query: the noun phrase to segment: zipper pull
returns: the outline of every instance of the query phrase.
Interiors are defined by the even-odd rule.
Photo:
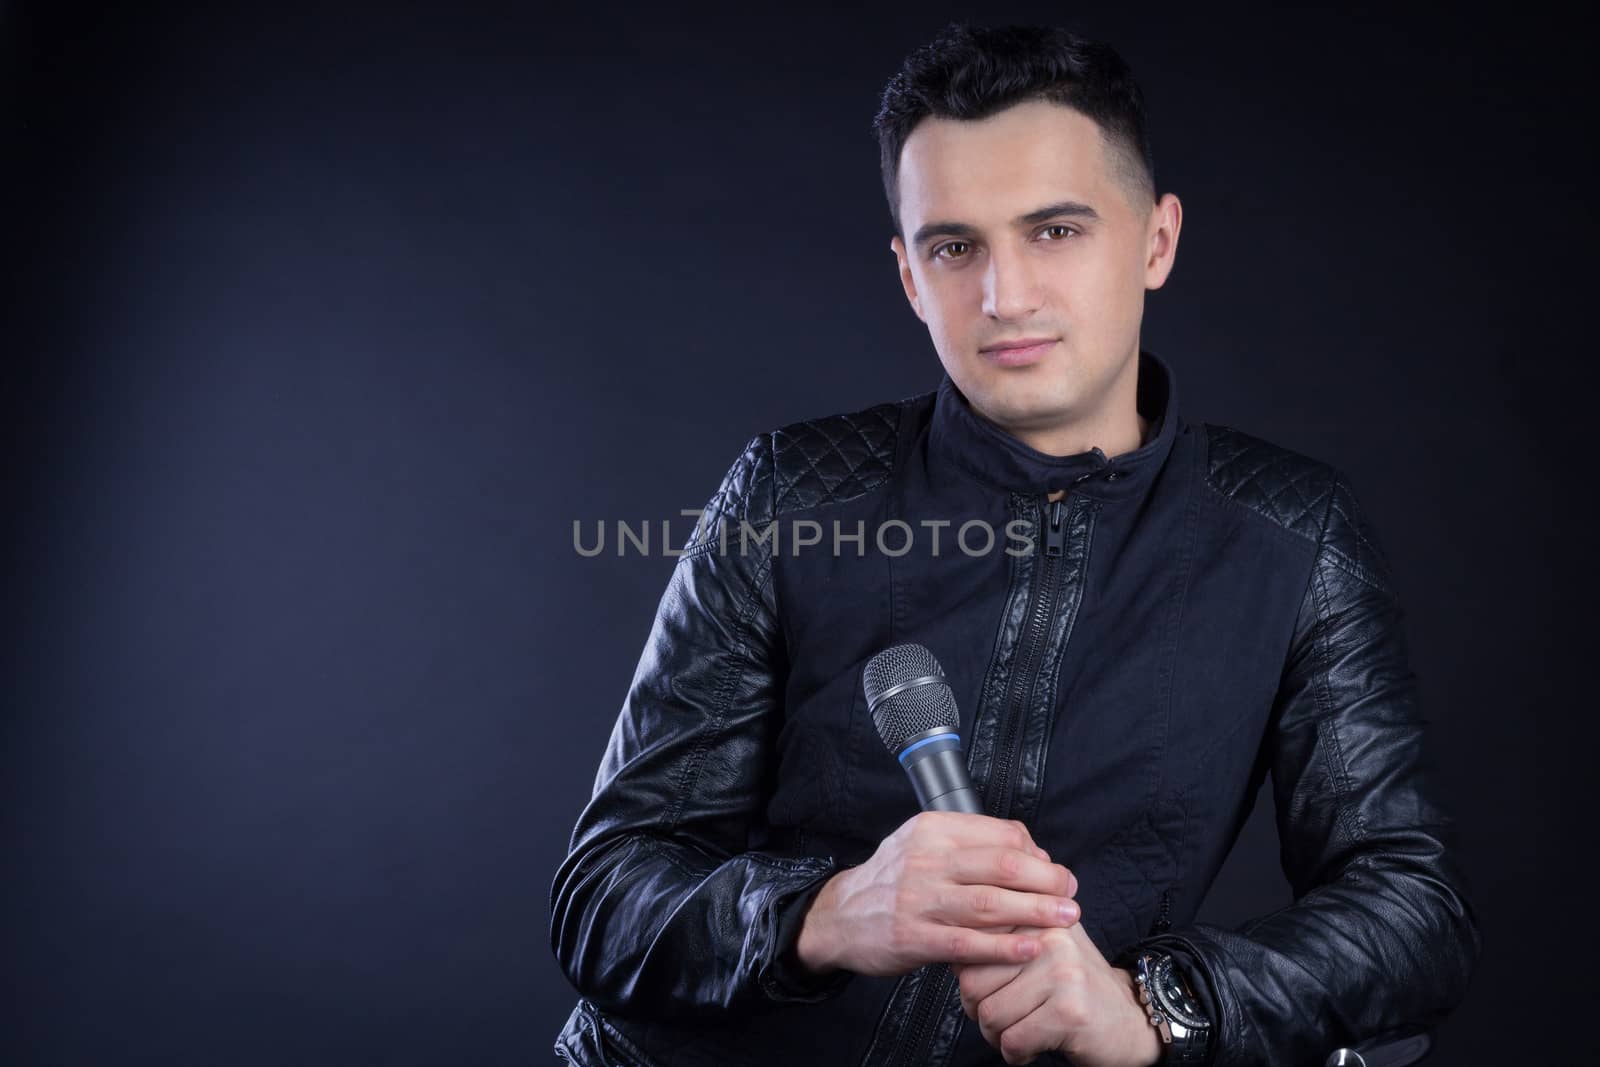
[[[1058,557],[1063,554],[1066,534],[1063,517],[1064,513],[1064,497],[1054,501],[1050,514],[1046,543],[1046,555],[1052,557]]]

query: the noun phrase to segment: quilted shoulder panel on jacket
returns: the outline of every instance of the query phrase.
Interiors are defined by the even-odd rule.
[[[714,546],[724,532],[737,529],[742,521],[758,527],[770,520],[772,496],[772,463],[768,435],[762,434],[751,439],[730,467],[704,508],[693,533],[683,548],[684,555],[695,555]]]
[[[891,401],[855,411],[791,423],[771,432],[774,467],[774,515],[781,515],[791,511],[845,501],[869,492],[886,482],[892,471],[897,435],[906,401]]]
[[[1388,565],[1346,474],[1332,465],[1228,426],[1206,424],[1208,451],[1207,482],[1215,491],[1313,542],[1322,541],[1322,547],[1343,569],[1386,592],[1391,588]]]
[[[704,509],[698,527],[683,551],[689,555],[716,544],[720,528],[737,531],[742,521],[756,530],[778,516],[796,510],[853,499],[882,485],[891,474],[898,432],[906,405],[923,397],[877,404],[865,409],[794,422],[751,438],[725,475]]]

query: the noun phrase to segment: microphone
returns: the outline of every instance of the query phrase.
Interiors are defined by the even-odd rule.
[[[981,801],[971,782],[962,754],[958,712],[954,696],[934,655],[919,644],[905,644],[882,650],[867,662],[862,680],[868,707],[882,741],[906,771],[923,810],[983,814]]]

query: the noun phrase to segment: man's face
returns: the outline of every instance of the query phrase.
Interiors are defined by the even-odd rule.
[[[929,330],[940,360],[954,383],[981,413],[1015,433],[1103,424],[1113,396],[1131,398],[1145,290],[1160,287],[1173,262],[1179,218],[1177,199],[1169,194],[1156,205],[1118,181],[1116,158],[1094,121],[1071,108],[1044,101],[1026,101],[977,122],[927,117],[914,128],[901,153],[900,216],[909,247],[897,236],[892,241],[906,295]],[[1038,337],[1051,343],[1030,352],[989,352],[991,345]]]

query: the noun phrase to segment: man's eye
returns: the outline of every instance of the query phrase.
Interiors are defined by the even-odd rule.
[[[965,258],[965,253],[957,255],[950,255],[944,254],[955,248],[966,249],[967,242],[953,241],[939,246],[932,251],[933,258],[943,258],[947,260]],[[1079,231],[1073,226],[1066,224],[1053,224],[1044,228],[1041,232],[1046,233],[1053,231],[1063,231],[1062,235],[1055,240],[1063,240],[1068,237],[1078,235]]]

